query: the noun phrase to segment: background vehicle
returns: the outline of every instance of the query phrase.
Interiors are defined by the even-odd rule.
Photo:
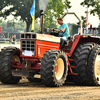
[[[55,34],[50,35],[46,34],[42,34],[42,29],[43,25],[41,23],[41,27],[40,34],[35,33],[31,32],[22,33],[21,35],[20,46],[20,51],[18,48],[14,47],[6,47],[1,50],[0,63],[0,79],[2,83],[9,84],[13,84],[18,83],[22,76],[23,76],[27,77],[29,81],[33,81],[31,80],[33,79],[35,74],[37,74],[41,75],[41,79],[43,84],[47,86],[62,86],[65,82],[67,80],[67,76],[71,76],[70,78],[72,77],[75,83],[82,85],[100,85],[100,45],[99,47],[100,42],[100,38],[86,35],[82,35],[82,23],[81,21],[76,14],[74,14],[78,19],[81,22],[80,27],[80,33],[75,35],[74,34],[73,40],[69,38],[68,42],[67,40],[61,50],[59,50],[61,39],[61,37],[54,36]],[[65,13],[63,17],[67,15],[68,14],[73,14],[71,13]],[[43,17],[43,13],[42,15],[41,19]]]

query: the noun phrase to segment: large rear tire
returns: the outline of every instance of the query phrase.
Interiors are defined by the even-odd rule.
[[[100,78],[99,80],[100,76],[100,67],[96,67],[100,65],[95,64],[98,63],[99,63],[100,60],[98,60],[100,56],[99,57],[100,53],[100,49],[98,45],[94,43],[87,43],[80,45],[75,51],[73,55],[74,63],[76,67],[73,71],[78,73],[78,76],[73,75],[73,76],[75,83],[82,85],[100,85]]]
[[[88,82],[92,85],[100,85],[100,45],[99,47],[98,45],[94,47],[91,52],[89,56],[88,63],[87,71],[88,77],[90,81]]]
[[[5,48],[4,48],[1,50],[1,54],[2,62],[0,62],[0,66],[1,64],[0,69],[0,81],[5,84],[15,84],[19,82],[20,78],[21,77],[14,77],[12,72],[11,63],[11,62],[16,61],[20,63],[21,63],[20,54],[20,50],[18,48],[14,47],[7,47]]]
[[[63,51],[57,50],[50,50],[45,53],[43,59],[42,57],[41,67],[40,69],[41,79],[44,85],[45,84],[47,86],[58,86],[56,87],[62,86],[65,82],[66,78],[68,74],[68,60],[66,55]]]

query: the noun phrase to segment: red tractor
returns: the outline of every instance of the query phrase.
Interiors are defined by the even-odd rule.
[[[21,33],[20,47],[20,51],[18,48],[14,47],[6,47],[1,50],[0,59],[0,80],[2,83],[9,84],[14,84],[18,83],[22,76],[23,76],[27,77],[30,82],[34,77],[35,74],[39,74],[41,77],[42,83],[46,85],[46,86],[50,86],[52,87],[56,86],[58,87],[63,85],[67,79],[67,75],[68,76],[73,79],[75,83],[82,85],[100,85],[100,38],[86,35],[82,35],[82,22],[80,25],[80,33],[75,35],[74,35],[73,39],[69,39],[68,42],[67,40],[61,50],[59,50],[61,39],[61,37],[59,37],[52,35],[45,34],[41,34],[42,32],[39,34],[32,32]],[[80,22],[80,19],[74,14],[79,20]],[[69,13],[66,13],[63,17],[67,14]]]

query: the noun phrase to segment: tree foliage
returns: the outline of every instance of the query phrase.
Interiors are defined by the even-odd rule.
[[[1,32],[4,33],[12,33],[10,32],[15,33],[19,33],[25,31],[25,26],[26,28],[25,22],[20,22],[22,21],[18,22],[14,22],[13,25],[11,21],[10,22],[8,21],[9,22],[1,21],[0,23],[0,27],[2,27],[2,28]]]
[[[47,10],[46,10],[44,15],[45,19],[44,21],[46,22],[44,23],[45,25],[44,24],[45,28],[49,27],[50,28],[54,27],[52,28],[56,27],[56,22],[57,24],[56,20],[53,19],[56,19],[62,15],[63,15],[64,11],[70,8],[71,8],[70,1],[66,0],[64,0],[64,2],[61,1],[63,0],[53,0],[55,1],[51,0],[50,1],[48,5]]]
[[[85,0],[80,4],[84,6],[87,5],[89,8],[91,5],[92,9],[90,10],[90,14],[94,14],[93,15],[97,14],[100,20],[100,0]]]
[[[82,26],[83,24],[83,27],[86,27],[86,17],[82,16],[81,15],[81,19],[83,22]],[[81,23],[79,22],[76,24],[79,25]],[[88,26],[90,24],[88,21]]]
[[[73,36],[74,34],[78,34],[78,29],[79,25],[75,24],[72,24],[72,27],[70,31],[70,35]]]
[[[33,0],[8,0],[6,1],[7,5],[7,6],[12,5],[13,5],[13,7],[6,11],[5,11],[4,15],[6,15],[6,17],[10,15],[11,13],[16,19],[19,15],[20,16],[20,20],[22,20],[26,22],[26,31],[29,31],[29,27],[30,27],[32,20],[31,22],[32,18],[31,20],[30,10],[33,3]],[[39,8],[38,4],[38,0],[36,0],[36,9],[35,13],[36,11],[35,18],[39,17],[39,12],[38,14],[39,9],[38,6]]]
[[[5,6],[7,6],[7,2],[6,4],[5,0],[0,0],[0,16],[1,18],[4,14],[3,13],[5,12],[2,11]]]
[[[5,11],[3,15],[6,17],[11,14],[16,18],[16,17],[20,16],[20,20],[22,20],[26,22],[26,31],[29,31],[29,28],[31,24],[32,20],[29,12],[30,12],[31,7],[33,3],[33,0],[1,0],[3,1],[5,1],[6,6],[13,5],[13,7],[8,10]],[[46,27],[50,26],[51,22],[53,22],[54,18],[55,15],[56,19],[59,15],[60,17],[60,14],[63,14],[64,10],[70,8],[71,6],[70,7],[70,2],[68,0],[64,0],[63,4],[62,1],[63,0],[50,0],[50,1],[47,7],[48,8],[45,12],[45,18],[44,16],[45,20],[45,25]],[[36,6],[35,15],[35,19],[39,17],[40,17],[39,1],[40,0],[36,0]],[[0,2],[1,5],[1,1]],[[15,12],[17,13],[14,13]],[[47,21],[48,20],[50,21]]]
[[[95,0],[85,0],[80,4],[84,6],[87,5],[88,7],[96,5],[95,4]]]

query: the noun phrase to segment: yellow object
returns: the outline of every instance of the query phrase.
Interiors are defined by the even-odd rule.
[[[31,14],[32,20],[31,31],[34,30],[35,19],[35,15],[34,18]]]
[[[32,19],[31,31],[35,30],[34,29],[35,17],[35,0],[33,0],[33,4],[31,8],[30,12]]]

